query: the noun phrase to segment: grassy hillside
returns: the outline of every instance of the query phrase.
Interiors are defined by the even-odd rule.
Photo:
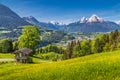
[[[14,54],[8,53],[10,54],[6,53],[8,54],[3,53],[5,54],[1,53],[0,54],[0,58],[14,58]]]
[[[120,50],[117,51],[112,52],[108,52],[104,53],[90,55],[83,57],[72,59],[64,61],[56,62],[49,62],[37,64],[17,64],[13,63],[9,64],[0,65],[0,80],[120,80]]]

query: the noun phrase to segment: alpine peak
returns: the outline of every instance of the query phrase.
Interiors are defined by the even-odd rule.
[[[93,15],[89,18],[88,22],[104,22],[104,19],[101,18],[94,14],[95,15]]]
[[[88,19],[85,17],[83,17],[80,19],[80,23],[86,23]]]

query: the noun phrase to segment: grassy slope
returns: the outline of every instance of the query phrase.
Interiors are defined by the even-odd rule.
[[[106,53],[96,54],[85,56],[86,57],[77,58],[69,60],[57,62],[55,62],[49,63],[51,62],[36,64],[14,64],[16,63],[1,65],[0,68],[0,80],[120,80],[120,50],[118,51],[110,52]]]
[[[8,53],[4,54],[6,53],[2,54],[4,53],[0,53],[0,58],[14,58],[14,54],[9,53],[8,55]]]

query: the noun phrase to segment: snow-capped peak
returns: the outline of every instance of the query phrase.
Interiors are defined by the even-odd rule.
[[[27,18],[31,19],[35,17],[32,16],[28,16]]]
[[[115,21],[116,24],[120,25],[120,19],[119,21]]]
[[[104,19],[101,18],[96,15],[92,15],[89,19],[88,22],[104,22]]]
[[[48,22],[55,25],[56,24],[58,24],[58,22],[52,21]]]
[[[55,25],[65,25],[62,23],[54,21],[49,21],[51,22],[47,22],[52,24]]]
[[[87,22],[87,18],[86,17],[82,17],[80,20],[80,23],[86,23]]]

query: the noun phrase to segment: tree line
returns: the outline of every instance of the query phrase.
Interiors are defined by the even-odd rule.
[[[9,39],[4,39],[0,40],[0,53],[9,53],[13,51],[13,45],[11,40]]]
[[[0,42],[0,53],[10,53],[16,50],[21,49],[27,47],[25,48],[29,48],[33,50],[34,52],[35,50],[40,43],[39,44],[40,40],[40,33],[39,29],[35,26],[24,26],[22,33],[22,34],[18,39],[17,41],[13,42],[12,40],[8,39],[1,39]]]
[[[78,41],[75,40],[70,42],[69,44],[68,42],[68,45],[66,49],[66,53],[64,53],[64,59],[67,59],[76,57],[83,56],[91,54],[104,52],[111,51],[115,50],[120,48],[120,32],[117,30],[114,31],[109,34],[103,34],[99,35],[96,39],[92,40],[88,40]]]

